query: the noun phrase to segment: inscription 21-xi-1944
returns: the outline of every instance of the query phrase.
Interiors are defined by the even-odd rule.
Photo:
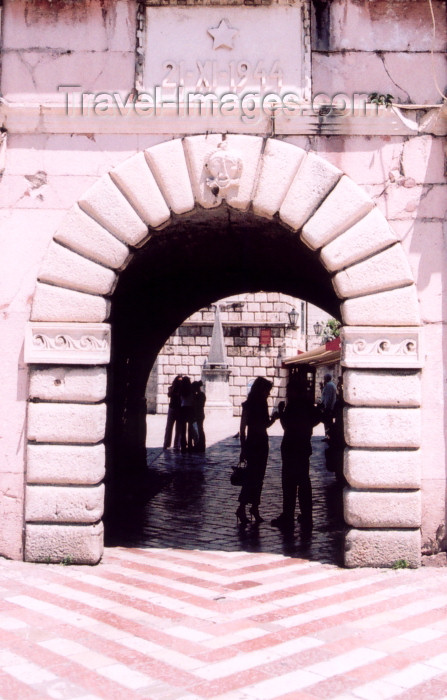
[[[215,91],[219,88],[229,89],[233,92],[238,92],[252,87],[261,92],[271,89],[282,90],[284,73],[278,60],[273,60],[270,64],[265,61],[257,61],[255,65],[246,60],[231,60],[226,65],[216,60],[196,60],[195,65],[184,61],[177,62],[169,60],[162,63],[164,75],[160,86],[166,90],[184,87],[200,91]]]

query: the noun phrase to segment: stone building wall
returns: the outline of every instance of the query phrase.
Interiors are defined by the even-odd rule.
[[[273,404],[284,398],[288,371],[282,367],[282,359],[305,350],[310,341],[312,347],[322,339],[312,331],[307,339],[306,332],[309,322],[317,319],[324,324],[329,315],[320,309],[292,297],[274,292],[261,292],[254,294],[238,295],[219,301],[228,364],[231,371],[229,379],[230,395],[235,415],[240,415],[240,407],[254,378],[262,375],[273,381],[272,398]],[[196,312],[183,323],[169,339],[162,349],[149,379],[146,397],[149,412],[166,413],[168,405],[167,390],[174,377],[179,374],[188,375],[193,380],[202,379],[202,369],[208,357],[214,319],[214,307],[210,306]],[[295,328],[291,328],[288,314],[293,308],[299,313]]]

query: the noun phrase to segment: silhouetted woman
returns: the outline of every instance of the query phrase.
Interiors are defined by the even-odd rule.
[[[311,440],[313,427],[321,421],[321,414],[307,394],[307,383],[305,375],[292,375],[287,387],[287,403],[279,402],[279,416],[284,433],[281,445],[282,471],[283,510],[279,516],[271,521],[272,526],[288,529],[293,529],[297,494],[300,510],[299,520],[302,530],[310,531],[313,525],[312,512],[312,488],[309,474],[310,464],[310,457],[312,453]]]
[[[205,452],[206,444],[206,439],[204,431],[205,409],[206,398],[205,394],[202,390],[203,383],[200,379],[199,381],[194,381],[191,386],[193,395],[193,425],[194,429],[193,442],[193,450],[199,452]]]
[[[256,377],[247,399],[242,405],[242,413],[240,427],[241,450],[240,459],[247,461],[247,474],[239,496],[240,504],[236,512],[237,520],[243,525],[247,524],[246,505],[251,504],[250,513],[255,519],[256,524],[263,521],[259,513],[259,505],[268,456],[269,447],[267,429],[277,419],[278,415],[274,413],[270,419],[268,408],[267,399],[272,388],[272,382],[263,377]]]
[[[194,417],[193,412],[193,393],[190,378],[186,376],[182,378],[180,390],[180,411],[181,433],[181,450],[182,454],[192,450],[193,442],[193,421]]]
[[[182,375],[177,375],[168,390],[169,405],[168,409],[167,420],[164,438],[163,449],[167,449],[171,446],[173,429],[175,424],[174,449],[180,449],[181,426],[180,421],[180,390],[182,379]]]

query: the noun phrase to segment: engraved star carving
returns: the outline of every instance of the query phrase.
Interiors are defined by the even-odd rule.
[[[222,19],[217,27],[211,28],[208,29],[208,33],[212,36],[214,41],[213,46],[213,50],[220,48],[224,48],[233,49],[233,40],[235,36],[238,32],[238,30],[232,27],[231,28],[226,19]]]

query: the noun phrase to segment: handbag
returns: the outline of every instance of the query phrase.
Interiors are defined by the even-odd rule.
[[[232,467],[232,472],[230,476],[230,481],[232,485],[238,486],[242,486],[245,482],[247,470],[247,464],[245,460],[240,460],[237,466]]]

